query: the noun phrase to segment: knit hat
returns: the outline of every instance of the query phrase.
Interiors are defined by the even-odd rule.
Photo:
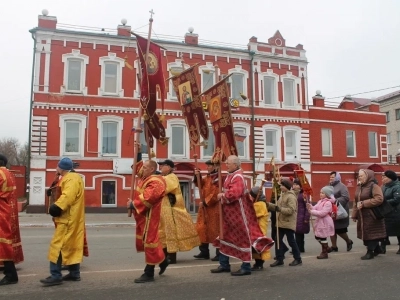
[[[293,184],[296,184],[300,186],[301,188],[302,186],[300,180],[296,178],[295,180],[294,178]]]
[[[398,179],[396,174],[395,172],[391,170],[388,170],[384,172],[384,174],[385,176],[393,181],[396,181]]]
[[[289,190],[292,188],[292,182],[290,180],[286,179],[282,179],[280,183],[282,185],[285,187]]]
[[[8,161],[7,157],[2,154],[0,154],[0,161],[3,161],[5,167],[7,165]]]
[[[258,194],[260,190],[261,189],[257,186],[256,186],[252,188],[249,193],[252,198],[256,199]],[[262,191],[261,192],[257,200],[260,201],[266,201],[266,199]]]
[[[73,163],[71,159],[67,157],[62,158],[59,162],[58,165],[58,166],[60,169],[69,171],[73,169]]]
[[[322,192],[328,197],[326,198],[331,198],[333,196],[334,190],[333,186],[325,186],[321,189],[321,193]]]

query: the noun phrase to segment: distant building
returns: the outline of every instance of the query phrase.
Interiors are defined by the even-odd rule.
[[[271,178],[270,160],[273,155],[283,176],[293,176],[293,170],[301,164],[314,188],[314,196],[318,197],[319,189],[328,182],[330,171],[341,171],[343,180],[353,193],[356,182],[356,171],[363,165],[381,173],[388,165],[385,114],[380,113],[377,103],[370,103],[363,111],[357,110],[353,101],[345,99],[340,108],[326,107],[321,92],[314,96],[312,105],[308,104],[308,77],[306,52],[301,44],[291,48],[278,30],[266,43],[252,36],[246,46],[240,46],[200,41],[198,35],[191,30],[181,39],[157,37],[156,42],[164,47],[165,79],[182,71],[182,56],[186,67],[199,63],[197,80],[203,92],[214,84],[216,70],[219,80],[230,73],[231,103],[239,102],[239,107],[232,106],[235,132],[239,137],[247,137],[236,143],[249,187],[253,183],[254,171]],[[130,34],[131,27],[125,24],[117,26],[115,34],[99,30],[57,24],[57,17],[39,15],[39,26],[30,30],[35,44],[31,134],[30,195],[29,211],[44,211],[45,191],[54,179],[56,165],[61,156],[67,156],[79,163],[77,171],[85,180],[86,204],[88,211],[124,211],[130,193],[133,146],[132,128],[136,125],[139,103],[138,64],[135,39]],[[190,147],[185,124],[172,84],[168,81],[165,107],[167,135],[171,139],[166,147],[157,142],[155,149],[158,160],[169,158],[175,161],[188,210],[193,212],[197,210],[198,193],[192,183],[195,151],[199,152],[200,167],[204,169],[203,163],[211,157],[214,146],[212,132],[206,149],[197,150]],[[142,148],[146,148],[144,137],[141,137]],[[242,99],[241,94],[247,95],[247,99]]]

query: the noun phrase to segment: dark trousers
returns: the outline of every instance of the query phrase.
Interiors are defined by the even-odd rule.
[[[154,277],[154,274],[155,266],[153,265],[146,264],[146,266],[144,270],[144,272],[147,276],[152,277]]]
[[[365,246],[366,246],[368,251],[374,251],[379,245],[379,241],[381,240],[365,240],[363,241]]]
[[[3,261],[4,266],[4,270],[3,273],[9,280],[14,281],[18,281],[18,277],[14,262],[12,261]]]
[[[209,255],[209,243],[201,243],[199,247],[200,252],[205,254],[208,255]],[[219,250],[217,247],[216,252],[216,256],[219,256]]]
[[[276,226],[271,226],[271,237],[275,242],[275,252],[277,256],[277,245],[278,247],[277,240],[277,230]],[[282,249],[284,253],[288,251],[289,249],[285,243],[284,243],[282,239],[279,244],[281,249]],[[279,235],[281,235],[280,230],[282,229],[279,229]]]
[[[286,236],[288,242],[290,247],[292,248],[293,257],[297,260],[301,260],[300,252],[297,244],[295,238],[295,234],[294,230],[289,229],[285,228],[279,228],[279,238],[279,249],[276,249],[276,257],[278,261],[283,261],[284,259],[284,255],[288,248],[287,247],[284,243],[283,240],[284,236]],[[275,244],[277,248],[278,243],[275,243]]]
[[[305,252],[305,245],[304,238],[305,240],[305,235],[300,233],[295,233],[295,236],[296,242],[298,246],[300,252]]]

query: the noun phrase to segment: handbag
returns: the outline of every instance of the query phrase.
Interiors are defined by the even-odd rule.
[[[371,208],[373,213],[375,217],[375,219],[379,220],[384,219],[386,215],[393,211],[394,208],[385,200],[384,199],[383,203],[378,206],[374,207]]]
[[[348,214],[345,208],[343,207],[339,201],[337,201],[337,213],[336,220],[344,219],[348,217]]]

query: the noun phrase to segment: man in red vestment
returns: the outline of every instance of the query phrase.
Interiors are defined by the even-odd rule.
[[[223,238],[218,237],[214,245],[220,249],[219,262],[219,267],[211,270],[211,273],[217,273],[230,272],[229,256],[243,261],[241,267],[237,272],[231,272],[231,276],[236,276],[251,275],[252,248],[259,254],[271,248],[274,244],[273,240],[263,235],[257,221],[257,218],[253,203],[248,194],[245,179],[242,171],[240,167],[241,163],[237,156],[232,155],[227,158],[226,162],[228,174],[224,182],[224,192],[218,194],[218,199],[221,201],[223,217]]]
[[[166,185],[165,181],[161,175],[155,175],[158,164],[154,161],[150,160],[143,163],[142,171],[142,175],[137,185],[133,202],[129,200],[126,207],[133,209],[136,222],[136,248],[138,252],[145,252],[145,256],[146,266],[142,275],[133,281],[136,283],[142,283],[154,281],[154,273],[155,265],[159,264],[160,268],[159,275],[163,274],[168,266],[168,261],[165,256],[159,237],[158,231],[159,227],[161,210],[161,203],[164,196]]]
[[[17,199],[15,193],[15,182],[14,177],[6,167],[8,159],[4,155],[0,154],[0,261],[2,261],[4,265],[4,272],[5,277],[0,281],[0,285],[14,284],[18,282],[18,277],[15,264],[24,261],[20,237],[18,216]]]

